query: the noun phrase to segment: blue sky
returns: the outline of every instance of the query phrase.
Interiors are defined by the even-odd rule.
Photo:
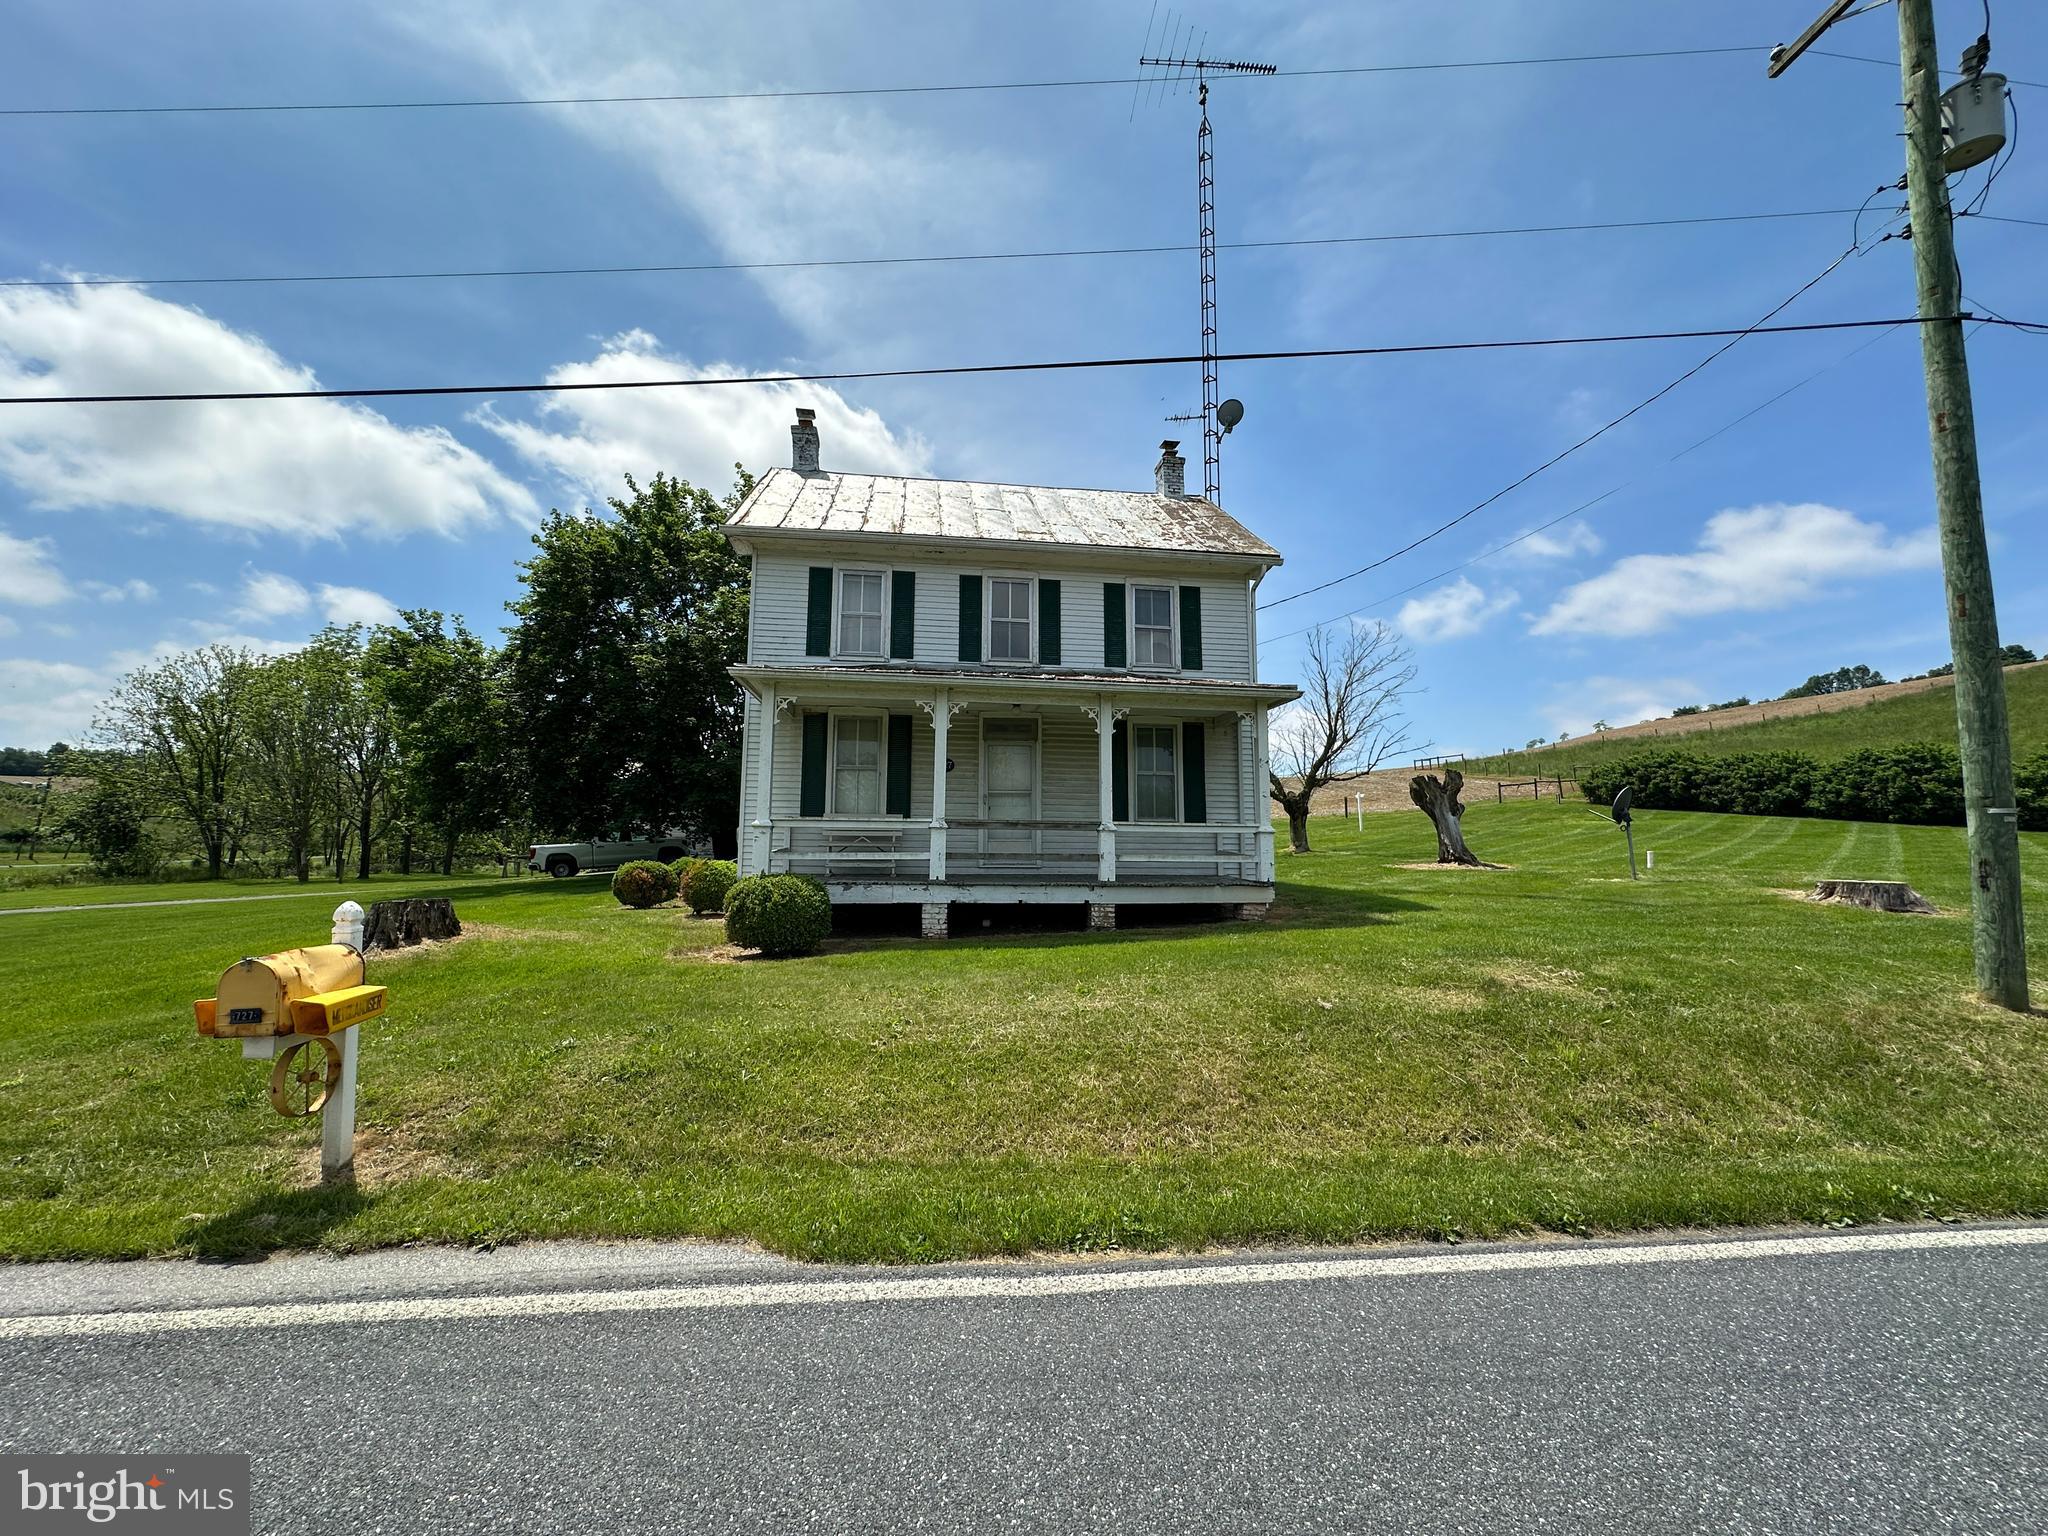
[[[663,468],[724,490],[732,462],[784,463],[792,405],[819,408],[826,466],[1058,484],[1145,486],[1166,415],[1199,400],[1194,369],[322,405],[8,407],[0,418],[0,743],[75,737],[107,683],[144,657],[219,637],[279,649],[320,624],[431,605],[496,630],[534,519]],[[687,104],[431,111],[0,119],[0,275],[129,277],[774,260],[1176,243],[1193,239],[1193,98],[1137,104],[1129,87]],[[1262,614],[1264,676],[1294,676],[1303,626],[1358,614],[1399,624],[1416,650],[1415,736],[1477,751],[1740,694],[1764,695],[1845,663],[1913,673],[1946,658],[1918,344],[1908,331],[1754,338],[1602,440],[1406,557]],[[396,282],[0,290],[0,390],[338,386],[827,370],[1188,351],[1197,345],[1195,260],[1183,254],[768,272]],[[1284,239],[1852,207],[1900,172],[1896,69],[1815,56],[1767,82],[1760,54],[1233,82],[1215,90],[1220,240]],[[16,4],[0,100],[54,106],[724,91],[1128,75],[1151,2],[1023,7],[499,3],[345,7]],[[1224,504],[1287,554],[1268,601],[1367,563],[1494,492],[1700,360],[1712,342],[1229,366],[1223,384],[1248,410],[1225,449]],[[1675,228],[1231,252],[1220,259],[1226,351],[1747,325],[1850,244],[1844,216]],[[1301,68],[1758,44],[1796,34],[1814,4],[1500,4],[1240,7],[1201,16],[1211,51]],[[2004,638],[2048,649],[2043,542],[2046,340],[1992,328],[1972,342],[1979,432]],[[2043,319],[2048,230],[1973,220],[1959,234],[1968,291],[2002,312]],[[1896,239],[1850,259],[1784,315],[1787,321],[1897,316],[1912,308],[1910,248]],[[1993,67],[2048,80],[2048,17],[2009,3],[1996,12]],[[2048,219],[2048,177],[2024,140],[1985,211]],[[1894,59],[1895,19],[1888,8],[1843,24],[1826,47]],[[1945,60],[1980,29],[1978,0],[1937,0]],[[1590,512],[1454,575],[1437,574],[1610,489]],[[2048,91],[2020,88],[2018,105],[2048,144]],[[1672,456],[1824,368],[1812,381],[1672,463]]]

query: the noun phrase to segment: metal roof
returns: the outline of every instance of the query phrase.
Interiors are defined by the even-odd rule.
[[[727,525],[730,530],[1045,543],[1231,555],[1278,564],[1281,555],[1214,504],[1199,496],[1176,498],[1158,493],[1045,487],[777,468],[766,474]]]

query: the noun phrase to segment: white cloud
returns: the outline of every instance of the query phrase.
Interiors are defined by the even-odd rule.
[[[358,624],[367,625],[395,623],[400,616],[399,609],[389,600],[377,592],[362,588],[321,584],[318,589],[318,599],[327,622],[340,625]]]
[[[70,594],[67,584],[54,562],[52,548],[48,540],[16,538],[0,530],[0,601],[33,606],[50,606],[64,601]]]
[[[1686,554],[1628,556],[1601,574],[1567,588],[1531,628],[1534,634],[1576,634],[1620,637],[1652,634],[1683,620],[1727,612],[1774,610],[1807,599],[1832,581],[1930,568],[1937,560],[1932,529],[1894,537],[1880,524],[1862,521],[1846,511],[1818,504],[1773,504],[1719,512],[1707,521],[1696,550]]]
[[[876,411],[853,406],[834,390],[822,386],[762,383],[693,388],[571,392],[545,396],[534,420],[506,418],[488,404],[471,417],[578,495],[593,501],[624,493],[622,474],[631,473],[643,484],[660,469],[719,494],[730,488],[735,461],[756,469],[789,462],[789,429],[798,405],[816,409],[823,465],[832,470],[903,474],[929,473],[931,447],[915,434],[894,432]],[[701,365],[663,351],[655,337],[637,330],[609,338],[593,360],[558,365],[546,377],[552,385],[691,374],[743,379],[745,372],[723,364]]]
[[[88,579],[79,583],[80,590],[104,603],[117,603],[125,601],[144,602],[153,601],[158,594],[156,588],[146,580],[133,579],[123,582],[108,582]]]
[[[1609,676],[1592,676],[1561,691],[1543,710],[1550,723],[1550,734],[1583,735],[1599,720],[1616,727],[1669,715],[1677,705],[1698,702],[1704,695],[1693,682],[1680,678],[1638,680]]]
[[[0,742],[39,748],[58,740],[79,741],[108,685],[108,679],[95,669],[77,664],[20,658],[0,658]]]
[[[333,401],[261,401],[89,407],[10,407],[0,415],[0,471],[24,489],[32,505],[50,510],[147,508],[217,528],[331,539],[351,532],[391,538],[420,530],[448,534],[502,517],[528,518],[537,511],[530,494],[441,427],[404,428],[365,406]],[[258,337],[232,329],[197,310],[159,300],[133,287],[0,290],[0,393],[80,394],[302,389],[318,383],[309,369],[289,364]]]
[[[276,573],[248,569],[244,571],[237,609],[240,614],[257,618],[273,618],[310,612],[311,596],[303,585],[292,578]]]
[[[1507,590],[1490,599],[1483,589],[1462,576],[1454,582],[1403,604],[1394,622],[1412,640],[1425,643],[1455,639],[1475,634],[1490,620],[1514,604],[1518,594]]]
[[[926,249],[972,247],[1037,195],[1048,179],[1001,139],[979,143],[892,117],[891,104],[840,99],[698,101],[678,110],[624,110],[607,106],[559,108],[560,120],[588,143],[648,176],[731,262],[779,262],[816,255],[898,254],[909,244]],[[742,7],[675,7],[663,1],[577,6],[538,0],[453,0],[400,10],[396,19],[421,45],[454,55],[467,72],[490,69],[520,94],[539,96],[716,93],[749,76],[772,85],[808,60],[843,58],[872,45],[872,21],[854,13],[817,7],[800,22],[801,43]],[[914,273],[782,269],[748,274],[784,315],[816,339],[840,341],[849,311],[873,304],[878,293],[915,296],[926,279]]]
[[[1520,542],[1509,547],[1504,553],[1509,557],[1529,561],[1561,560],[1599,553],[1604,546],[1603,541],[1594,529],[1582,522],[1575,522],[1557,529],[1523,534]]]

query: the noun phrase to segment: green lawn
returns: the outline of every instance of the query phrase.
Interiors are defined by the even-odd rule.
[[[1475,760],[1465,765],[1467,773],[1571,773],[1638,752],[1674,748],[1717,755],[1764,750],[1801,750],[1829,760],[1863,748],[1926,742],[1954,744],[1958,736],[1954,688],[1943,686],[1824,713],[1797,715],[1729,727],[1658,736],[1584,737],[1550,747]],[[2048,749],[2048,665],[2008,669],[2005,675],[2013,754],[2019,760]],[[1686,721],[1665,722],[1674,728]]]
[[[1281,860],[1282,902],[1269,922],[951,941],[858,939],[798,962],[713,961],[717,922],[618,908],[599,882],[475,881],[454,893],[475,934],[458,945],[374,963],[394,1006],[364,1037],[360,1188],[314,1188],[316,1126],[270,1113],[257,1064],[193,1033],[190,1004],[236,956],[323,937],[326,913],[284,903],[0,917],[0,1255],[120,1255],[554,1236],[735,1235],[816,1259],[924,1260],[998,1252],[1630,1229],[1671,1225],[2048,1213],[2048,1028],[1972,1001],[1966,922],[1810,906],[1773,893],[1824,875],[1902,876],[1950,910],[1966,900],[1960,830],[1646,813],[1637,842],[1658,852],[1656,879],[1629,884],[1615,831],[1574,804],[1474,808],[1469,837],[1504,873],[1397,869],[1433,849],[1419,814],[1317,821],[1318,854]],[[2048,896],[2048,844],[2028,837],[2028,893]]]

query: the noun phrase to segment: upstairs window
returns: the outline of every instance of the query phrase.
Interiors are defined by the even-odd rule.
[[[834,718],[835,734],[833,758],[833,814],[841,816],[880,816],[883,809],[883,720],[872,716],[840,716]]]
[[[1134,624],[1132,665],[1141,668],[1172,668],[1175,664],[1172,588],[1165,586],[1133,586],[1132,591]]]
[[[989,578],[989,661],[997,663],[1029,663],[1034,659],[1032,606],[1033,582],[1027,578]]]
[[[885,606],[885,578],[882,572],[845,571],[840,573],[839,599],[838,652],[841,656],[880,657],[884,654]]]
[[[1134,761],[1133,786],[1133,810],[1138,821],[1174,821],[1178,819],[1178,803],[1175,752],[1177,729],[1174,725],[1140,725],[1132,727],[1131,736]]]

